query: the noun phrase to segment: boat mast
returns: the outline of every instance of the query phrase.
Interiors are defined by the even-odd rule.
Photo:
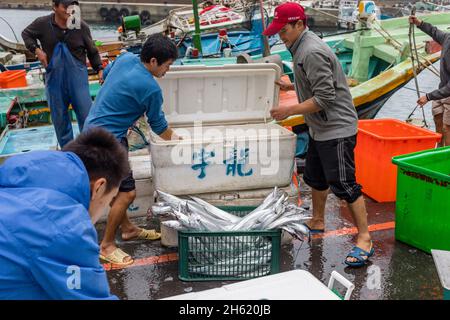
[[[201,39],[200,26],[199,20],[198,5],[198,0],[192,0],[193,12],[194,16],[195,30],[193,36],[193,41],[194,47],[198,49],[199,53],[203,52],[202,51]]]

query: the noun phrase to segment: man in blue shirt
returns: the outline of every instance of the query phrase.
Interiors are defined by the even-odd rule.
[[[163,77],[173,62],[177,59],[178,53],[177,48],[171,40],[160,34],[151,35],[142,47],[140,58],[131,53],[125,53],[120,56],[111,64],[105,68],[103,76],[103,85],[86,120],[85,130],[92,127],[102,127],[114,134],[128,152],[127,131],[141,116],[145,115],[152,130],[162,138],[169,141],[174,133],[168,126],[162,107],[163,101],[162,91],[154,77]],[[126,241],[136,239],[155,240],[160,239],[160,234],[154,230],[148,230],[139,228],[130,222],[126,213],[128,208],[133,202],[136,196],[134,179],[131,170],[129,175],[121,184],[118,195],[114,201],[108,219],[104,237],[101,244],[101,258],[117,266],[125,266],[133,263],[133,259],[126,253],[116,246],[115,237],[118,228],[121,227],[122,239]]]
[[[100,128],[82,134],[64,147],[64,151],[43,151],[31,152],[8,159],[0,168],[0,299],[25,300],[58,299],[118,299],[111,295],[105,271],[99,262],[99,248],[96,230],[93,225],[104,214],[113,198],[117,194],[120,183],[129,170],[129,166],[126,153],[113,135]]]

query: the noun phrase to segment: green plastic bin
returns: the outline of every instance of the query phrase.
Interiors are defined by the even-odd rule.
[[[245,280],[277,273],[280,269],[281,230],[254,231],[220,232],[178,231],[179,279],[183,281],[210,281]],[[222,207],[222,209],[242,218],[256,207]]]
[[[394,157],[392,162],[398,166],[397,181],[396,223],[395,238],[399,240],[429,253],[431,249],[450,250],[450,147],[446,147]]]

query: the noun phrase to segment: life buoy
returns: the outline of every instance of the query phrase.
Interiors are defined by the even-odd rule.
[[[130,11],[126,8],[121,8],[120,12],[119,10],[119,15],[122,16],[128,16],[130,15]]]
[[[141,20],[145,22],[145,21],[150,19],[150,12],[146,10],[142,10],[140,14]]]
[[[102,18],[106,18],[108,16],[109,12],[109,11],[106,7],[102,7],[99,9],[99,13]]]
[[[112,20],[116,20],[117,17],[119,17],[119,10],[116,8],[111,8],[109,11],[109,16],[110,16]]]

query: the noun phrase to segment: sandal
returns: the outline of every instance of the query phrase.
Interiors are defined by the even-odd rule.
[[[161,237],[161,233],[156,232],[154,229],[150,230],[145,229],[141,229],[141,231],[138,236],[134,237],[130,239],[123,240],[125,241],[144,240],[159,240]]]
[[[323,229],[312,229],[305,223],[302,224],[309,230],[310,234],[314,234],[323,233],[326,231]]]
[[[127,254],[122,250],[120,248],[116,248],[111,254],[105,256],[105,255],[100,254],[100,259],[101,259],[116,266],[120,266],[121,267],[130,265],[134,263],[134,261],[132,258],[130,261],[124,262],[124,259],[131,256]]]
[[[372,247],[370,251],[371,252],[368,252],[356,246],[355,245],[349,254],[348,254],[344,263],[351,267],[361,267],[365,265],[369,259],[369,258],[373,256],[375,251],[372,244]],[[358,260],[359,261],[353,262],[348,261],[348,258],[354,258]]]

